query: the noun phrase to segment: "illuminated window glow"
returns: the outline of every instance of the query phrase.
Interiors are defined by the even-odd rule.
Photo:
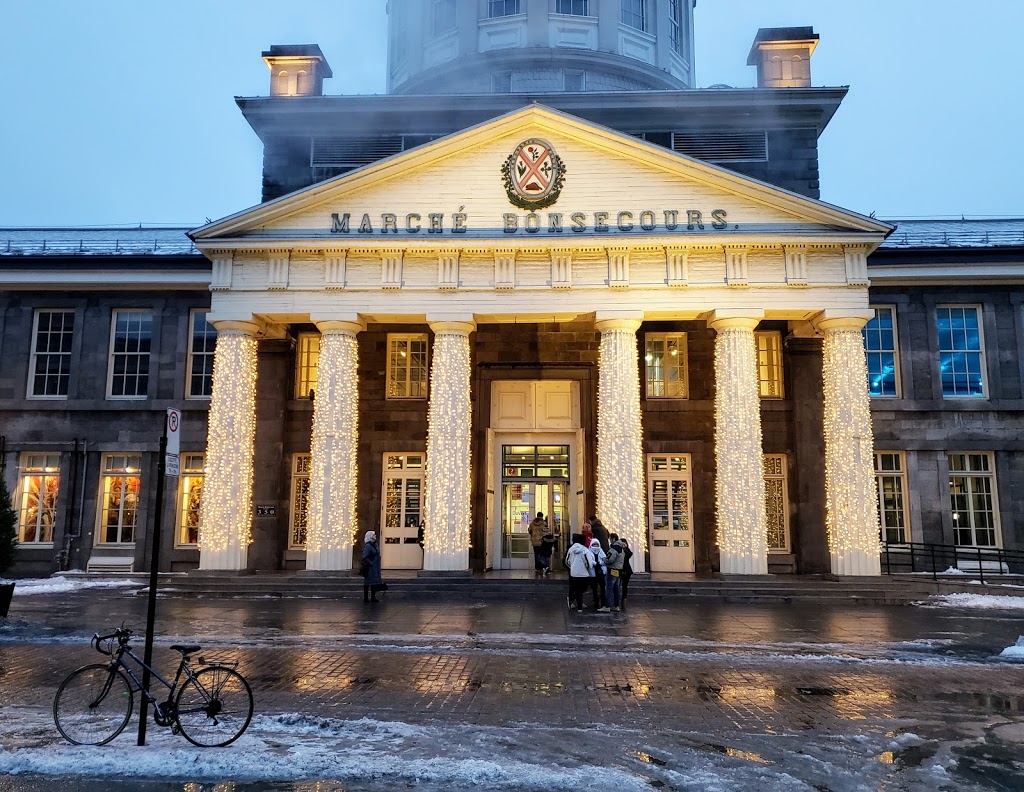
[[[293,458],[291,480],[291,498],[289,536],[289,549],[305,549],[307,537],[310,485],[311,454],[295,454]]]
[[[781,333],[773,331],[755,332],[757,351],[758,385],[761,398],[783,398],[783,370]]]
[[[647,333],[645,337],[646,394],[648,398],[688,398],[687,351],[687,341],[685,333]]]
[[[204,476],[204,454],[183,454],[181,458],[180,481],[181,492],[177,546],[197,546],[199,541],[202,492]]]
[[[310,392],[315,390],[317,386],[320,345],[320,335],[316,333],[300,333],[297,340],[296,357],[296,380],[295,399],[310,399]]]
[[[790,543],[786,455],[764,455],[765,510],[768,552],[789,552]]]
[[[18,496],[19,512],[19,542],[23,544],[52,544],[56,520],[60,478],[60,456],[58,452],[24,454],[21,460]]]
[[[998,533],[997,514],[995,510],[995,476],[992,455],[987,453],[952,453],[948,455],[950,496],[955,545],[969,547],[998,547]]]
[[[906,472],[903,454],[898,452],[875,452],[875,472],[878,494],[880,523],[883,541],[891,543],[906,543],[909,537],[905,496],[907,491]]]
[[[427,395],[428,371],[428,339],[426,334],[388,334],[387,399],[425,399]]]
[[[99,544],[130,544],[135,542],[139,516],[138,512],[140,487],[141,455],[112,454],[103,456],[101,503],[98,538]]]

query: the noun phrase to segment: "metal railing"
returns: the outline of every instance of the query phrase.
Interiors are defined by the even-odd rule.
[[[977,575],[981,583],[985,583],[985,575],[1024,575],[1024,552],[990,548],[924,543],[887,543],[883,544],[882,562],[884,574],[931,573],[933,580],[937,580],[940,575],[951,569],[967,574]]]

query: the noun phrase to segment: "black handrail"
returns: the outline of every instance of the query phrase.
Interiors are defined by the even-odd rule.
[[[884,574],[930,572],[934,581],[946,569],[954,569],[977,574],[981,583],[985,583],[986,564],[990,575],[1015,574],[1024,576],[1024,551],[1008,551],[1001,548],[973,547],[932,543],[898,542],[883,542],[883,552],[885,563]],[[962,570],[962,564],[969,569]]]

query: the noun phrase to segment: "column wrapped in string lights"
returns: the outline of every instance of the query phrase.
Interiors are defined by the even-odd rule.
[[[861,329],[872,314],[869,310],[861,315],[832,317],[828,311],[815,325],[824,335],[824,360],[823,364],[826,519],[832,572],[837,575],[877,576],[881,574],[878,504],[874,468],[873,435],[865,353]]]
[[[720,554],[720,569],[723,574],[768,574],[767,529],[765,511],[765,487],[763,478],[762,433],[756,347],[754,331],[763,313],[717,311],[709,324],[717,332],[715,344],[715,438],[717,537]]]
[[[601,334],[599,365],[597,437],[597,515],[608,529],[627,539],[634,553],[631,563],[635,572],[644,572],[647,535],[645,520],[645,497],[643,443],[640,403],[639,359],[636,333],[643,317],[621,317],[607,318],[600,312],[594,325]]]
[[[213,383],[208,421],[208,435],[200,513],[200,570],[242,570],[246,568],[248,547],[252,540],[252,499],[256,417],[257,343],[255,336],[260,329],[257,323],[245,321],[214,321],[218,334],[214,359]]]
[[[306,543],[306,570],[350,570],[352,566],[352,549],[356,536],[357,459],[358,439],[358,354],[357,333],[364,328],[360,321],[317,321],[321,336],[312,430],[309,502]]]
[[[470,389],[471,369],[469,334],[476,328],[473,321],[434,321],[429,324],[434,333],[430,380],[424,513],[424,571],[463,571],[468,569],[471,534],[471,411]]]

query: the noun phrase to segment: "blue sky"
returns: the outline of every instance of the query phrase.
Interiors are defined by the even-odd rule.
[[[19,3],[0,4],[0,72],[6,76],[0,128],[0,226],[62,226],[152,223],[199,224],[256,204],[260,193],[261,145],[235,106],[233,96],[266,95],[270,79],[259,53],[274,43],[319,43],[337,76],[325,84],[327,94],[381,93],[385,90],[386,0],[307,0],[300,4],[250,0],[176,0],[172,2],[49,0]],[[1024,125],[1019,47],[1024,23],[1024,3],[1017,0],[861,0],[855,3],[814,0],[700,0],[696,12],[698,85],[753,86],[756,71],[744,63],[758,27],[813,25],[822,38],[811,65],[814,85],[851,85],[850,94],[820,141],[822,198],[845,208],[892,218],[916,216],[1024,216],[1024,164],[1020,142]]]

